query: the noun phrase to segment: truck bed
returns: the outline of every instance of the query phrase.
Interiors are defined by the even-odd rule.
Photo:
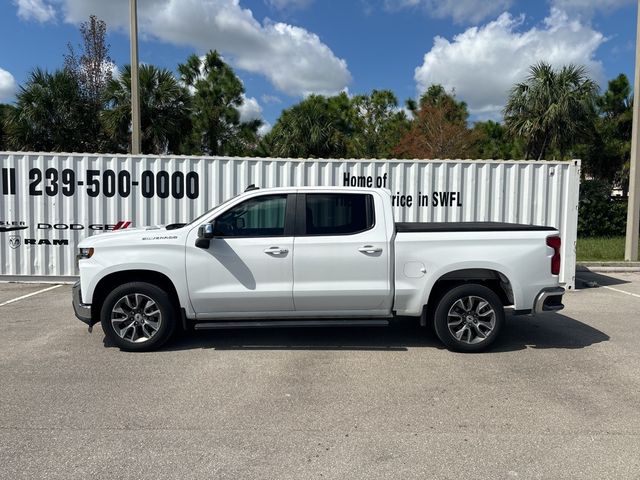
[[[431,232],[479,232],[502,231],[555,231],[556,229],[552,227],[523,224],[496,222],[396,222],[396,232],[400,233]]]

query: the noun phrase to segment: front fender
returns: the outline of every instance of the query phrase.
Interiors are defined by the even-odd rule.
[[[107,266],[101,265],[97,262],[92,263],[86,262],[82,262],[81,267],[81,278],[87,279],[82,285],[81,291],[82,297],[82,302],[86,304],[91,304],[96,293],[96,289],[101,282],[108,277],[114,274],[125,273],[130,271],[145,272],[161,274],[168,278],[174,287],[178,296],[180,306],[185,309],[187,314],[191,313],[191,307],[186,286],[186,280],[184,277],[184,266],[180,269],[175,270],[169,266],[154,262],[142,262],[115,264]]]

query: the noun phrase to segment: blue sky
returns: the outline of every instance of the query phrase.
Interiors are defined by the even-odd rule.
[[[529,64],[542,59],[557,65],[576,63],[585,65],[602,86],[617,73],[633,74],[636,9],[634,0],[309,0],[138,0],[140,23],[140,61],[173,69],[191,53],[203,54],[209,49],[218,49],[233,67],[246,86],[243,118],[260,118],[272,125],[283,109],[313,92],[329,94],[345,90],[351,95],[378,89],[391,89],[401,102],[416,96],[431,83],[441,83],[469,105],[474,119],[499,118],[506,93],[514,82],[522,79]],[[37,66],[51,70],[61,67],[67,43],[79,43],[78,24],[94,12],[108,23],[112,60],[120,66],[129,62],[128,26],[128,0],[2,0],[0,7],[0,31],[4,32],[0,57],[0,101],[11,102],[19,85],[25,81],[30,70]]]

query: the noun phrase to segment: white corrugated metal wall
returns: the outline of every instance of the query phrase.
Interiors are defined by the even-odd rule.
[[[75,257],[77,242],[86,236],[129,222],[132,227],[188,221],[253,184],[263,187],[316,185],[339,186],[361,182],[387,188],[397,195],[396,219],[404,221],[499,221],[553,226],[561,230],[563,242],[561,280],[573,289],[575,270],[575,251],[580,161],[560,162],[473,160],[342,160],[155,156],[97,155],[9,152],[0,154],[0,276],[7,278],[19,276],[65,277],[76,275]],[[412,199],[411,206],[406,205],[409,195]]]

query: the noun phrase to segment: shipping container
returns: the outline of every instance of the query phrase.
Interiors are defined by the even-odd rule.
[[[47,153],[0,152],[0,279],[71,280],[77,273],[75,258],[78,242],[84,237],[120,229],[189,221],[253,184],[259,187],[294,186],[335,186],[387,188],[392,192],[396,221],[442,222],[447,221],[496,221],[551,226],[559,229],[562,236],[562,264],[560,280],[568,288],[574,287],[580,164],[578,160],[564,162],[480,160],[378,160],[302,159],[104,155]]]

